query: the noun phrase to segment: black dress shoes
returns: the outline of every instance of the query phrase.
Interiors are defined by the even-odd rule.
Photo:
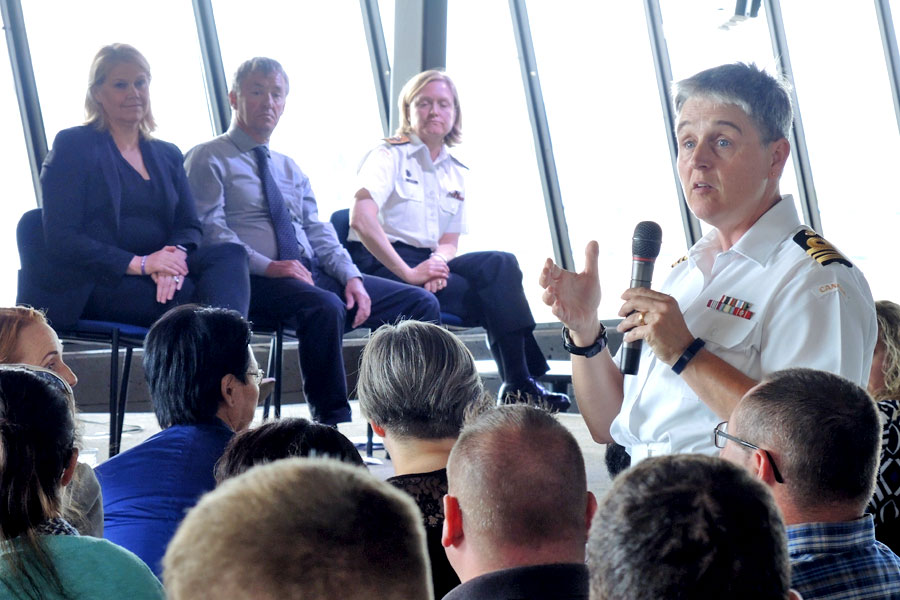
[[[528,403],[545,408],[551,412],[566,412],[572,404],[566,394],[548,391],[533,378],[529,377],[524,383],[518,384],[504,382],[498,392],[498,405],[507,404]]]

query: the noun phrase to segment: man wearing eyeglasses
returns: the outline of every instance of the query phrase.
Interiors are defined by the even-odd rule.
[[[722,458],[745,467],[770,489],[782,513],[787,528],[788,546],[792,567],[792,586],[807,600],[819,598],[864,599],[900,598],[900,558],[875,539],[873,517],[864,512],[873,492],[880,452],[881,426],[875,403],[862,388],[837,375],[809,369],[790,369],[773,373],[745,395],[727,422],[720,423],[712,433]]]

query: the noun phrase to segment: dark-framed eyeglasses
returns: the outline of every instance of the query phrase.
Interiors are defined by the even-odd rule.
[[[258,385],[265,376],[265,371],[259,367],[257,370],[252,370],[247,372],[247,374],[255,379],[255,383]]]
[[[717,448],[724,448],[726,444],[727,439],[742,446],[749,449],[762,451],[766,456],[772,468],[773,475],[777,483],[783,484],[784,480],[770,452],[761,448],[758,446],[732,435],[727,433],[727,427],[728,421],[723,421],[717,425],[714,431],[714,443]]]

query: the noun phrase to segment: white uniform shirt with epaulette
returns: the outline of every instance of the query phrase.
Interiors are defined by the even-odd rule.
[[[864,275],[831,245],[799,222],[792,197],[786,196],[764,214],[730,250],[722,252],[716,230],[707,234],[691,248],[687,257],[674,266],[661,291],[676,298],[690,333],[707,341],[705,348],[756,381],[777,370],[792,367],[806,367],[837,373],[865,388],[878,332],[872,296]],[[713,429],[721,420],[669,366],[659,361],[645,343],[637,376],[625,376],[623,405],[610,430],[614,440],[628,448],[635,462],[652,455],[695,452],[714,454]]]
[[[358,172],[358,183],[355,189],[365,188],[379,207],[378,218],[390,242],[402,242],[416,247],[435,249],[441,236],[447,233],[466,233],[464,173],[466,168],[443,147],[439,156],[433,162],[428,149],[414,134],[387,139],[364,158]],[[361,241],[352,228],[348,236],[349,241]]]

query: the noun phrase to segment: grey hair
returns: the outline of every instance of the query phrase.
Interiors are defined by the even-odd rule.
[[[794,368],[772,373],[741,400],[732,418],[739,429],[734,434],[771,452],[775,458],[793,502],[801,509],[838,505],[858,507],[861,513],[872,496],[880,457],[882,427],[875,402],[864,389],[843,377],[822,371]]]
[[[717,103],[735,105],[742,109],[754,123],[759,133],[762,143],[767,144],[783,138],[789,139],[793,118],[790,85],[783,77],[775,77],[758,68],[755,64],[735,63],[719,66],[702,71],[673,85],[674,103],[676,114],[680,115],[683,106],[688,99],[695,97],[707,98]]]
[[[395,436],[424,439],[454,438],[458,436],[467,415],[482,410],[489,400],[471,354],[457,336],[432,323],[408,320],[380,327],[372,336],[361,355],[357,390],[363,415]]]
[[[783,600],[788,592],[790,573],[785,528],[772,495],[744,469],[718,458],[698,455],[670,455],[646,459],[616,478],[611,489],[601,502],[592,523],[587,548],[591,598],[595,600],[655,600],[659,598],[701,598],[724,597],[737,600]]]
[[[252,73],[261,73],[265,75],[269,75],[273,73],[277,73],[281,75],[284,81],[285,87],[285,95],[289,90],[289,79],[284,69],[280,63],[273,59],[265,57],[254,57],[243,62],[236,71],[233,79],[230,92],[240,96],[242,83]]]

